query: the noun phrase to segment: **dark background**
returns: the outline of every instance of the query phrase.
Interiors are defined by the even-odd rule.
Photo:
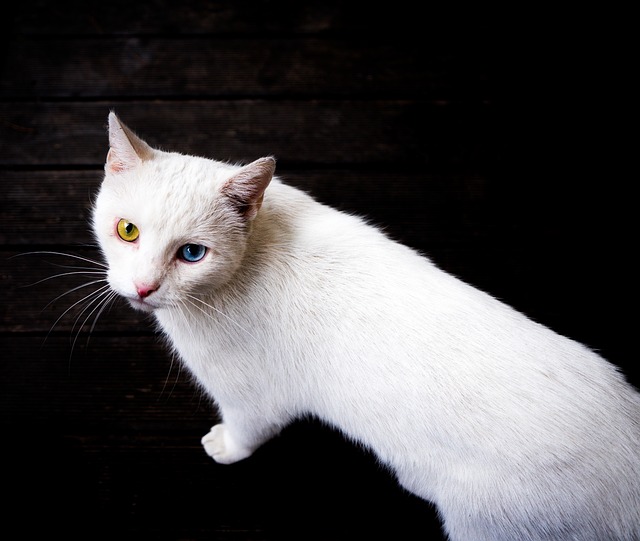
[[[440,539],[437,517],[431,506],[403,492],[371,455],[316,422],[299,421],[245,462],[220,467],[205,455],[198,441],[215,421],[215,410],[165,349],[150,322],[121,303],[94,322],[74,309],[53,323],[89,290],[79,290],[55,299],[84,280],[73,275],[32,284],[62,271],[68,260],[42,255],[11,257],[28,251],[62,251],[96,258],[87,220],[107,150],[106,121],[110,109],[154,146],[226,160],[249,161],[266,154],[278,157],[278,175],[330,205],[365,216],[397,239],[425,253],[445,269],[558,331],[589,345],[622,368],[636,386],[633,316],[636,301],[635,220],[636,147],[630,144],[637,122],[633,76],[637,67],[627,27],[631,14],[611,11],[441,11],[427,4],[395,2],[379,6],[335,1],[289,2],[262,1],[104,2],[27,0],[13,4],[3,13],[0,64],[0,424],[4,529],[25,536],[62,534],[70,538],[267,540],[288,539]]]

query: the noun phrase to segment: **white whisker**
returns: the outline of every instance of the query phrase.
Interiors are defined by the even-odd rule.
[[[232,318],[217,308],[193,295],[188,294],[186,299],[189,304],[199,310],[204,314],[213,319],[213,315],[208,312],[203,308],[192,301],[197,301],[206,307],[211,309],[241,330],[257,342],[260,342],[256,336]]]
[[[78,332],[84,327],[87,321],[95,311],[101,306],[103,301],[111,294],[110,290],[103,287],[93,292],[89,298],[85,297],[86,301],[84,308],[78,314],[71,329],[72,334],[74,332],[79,320],[86,311],[90,309],[94,305],[96,305],[87,316],[79,327]]]
[[[161,391],[158,399],[163,395],[164,395],[171,372],[172,372],[175,361],[176,353],[172,351],[171,358],[169,368]],[[169,392],[169,396],[171,396],[180,376],[181,372],[181,364],[182,363],[178,362],[178,369],[176,377],[173,382],[173,384]]]
[[[108,307],[112,305],[112,304],[118,296],[117,292],[113,291],[109,291],[106,299],[103,299],[102,306],[96,315],[92,324],[89,331],[89,335],[92,333],[96,325],[97,321],[100,316]]]
[[[60,268],[66,269],[85,270],[89,272],[100,272],[106,275],[106,269],[99,269],[95,267],[82,266],[74,265],[64,265],[56,263],[48,262],[53,266]]]
[[[84,261],[103,268],[108,270],[108,265],[101,262],[97,261],[81,256],[75,254],[71,254],[63,252],[51,251],[35,251],[31,252],[27,252],[16,254],[9,259],[29,255],[54,255],[76,259]]]
[[[108,265],[99,261],[81,255],[50,250],[19,253],[9,259],[30,255],[53,256],[71,259],[67,264],[44,260],[47,264],[60,269],[66,269],[66,272],[59,272],[23,287],[35,286],[54,279],[77,276],[89,279],[88,281],[71,288],[57,296],[46,304],[43,311],[59,300],[66,296],[86,288],[95,289],[74,302],[60,314],[51,326],[44,339],[45,343],[63,318],[76,309],[78,310],[70,332],[72,338],[70,359],[80,335],[92,317],[94,318],[89,330],[87,341],[88,342],[100,316],[113,302],[117,295],[110,287],[107,278]]]
[[[181,300],[177,306],[184,320],[188,320],[187,314],[189,313],[189,309],[185,301]],[[195,333],[192,325],[187,325],[187,329],[189,330],[192,339],[195,340]],[[175,317],[171,314],[172,319]]]
[[[91,306],[95,305],[79,326],[71,346],[71,352],[73,352],[75,345],[80,334],[87,322],[96,311],[99,310],[88,334],[87,340],[87,344],[98,317],[104,308],[105,303],[109,302],[109,301],[115,293],[109,290],[101,289],[100,293],[94,292],[93,297],[82,310],[75,321],[71,331],[73,333],[79,319]]]
[[[63,273],[58,274],[47,277],[35,282],[21,287],[31,287],[42,283],[52,279],[68,276],[77,275],[85,276],[92,275],[105,275],[105,272],[101,270],[83,270],[79,271]]]
[[[79,285],[65,292],[58,296],[48,303],[43,309],[43,311],[56,301],[65,296],[76,291],[90,286],[99,283],[108,281],[105,279],[99,279]],[[105,288],[110,286],[106,285],[101,287],[98,291]],[[91,294],[84,298],[86,299],[91,296]],[[77,304],[76,302],[71,308]]]
[[[171,372],[175,363],[177,352],[172,349],[171,356],[171,360],[169,368],[161,393],[161,396],[165,392]],[[186,320],[187,318],[184,312],[189,310],[183,300],[173,306],[179,311],[182,318]],[[170,390],[169,395],[172,394],[179,379],[182,369],[182,363],[178,361],[178,370]],[[170,318],[175,321],[177,315],[172,311],[168,312]],[[188,328],[192,336],[195,337],[195,333],[189,324]]]
[[[94,296],[103,291],[109,288],[108,284],[101,287],[97,290],[90,293],[81,299],[75,302],[60,315],[56,320],[52,326],[47,334],[47,338],[62,318],[74,308],[80,304],[86,302]],[[79,288],[74,289],[80,289]]]

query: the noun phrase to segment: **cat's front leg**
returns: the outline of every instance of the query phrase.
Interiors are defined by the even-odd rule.
[[[217,462],[223,464],[230,464],[244,459],[252,455],[255,450],[279,431],[279,426],[260,418],[248,419],[235,415],[223,414],[224,422],[216,425],[202,438],[201,442],[207,454]]]

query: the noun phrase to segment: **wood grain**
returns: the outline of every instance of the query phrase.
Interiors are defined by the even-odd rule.
[[[413,43],[402,40],[383,42],[369,38],[357,41],[345,38],[280,37],[258,38],[197,37],[182,39],[143,37],[87,38],[80,41],[76,38],[25,38],[11,42],[5,57],[5,68],[13,76],[0,81],[0,97],[7,99],[36,97],[45,98],[122,98],[137,99],[142,97],[186,99],[221,98],[282,98],[287,96],[298,99],[404,97],[434,101],[469,100],[483,101],[489,99],[484,62],[478,51],[464,55],[439,48],[431,55],[421,55]]]
[[[75,166],[102,165],[107,148],[105,123],[109,110],[115,110],[126,124],[135,128],[152,146],[212,157],[225,161],[246,161],[269,154],[284,162],[310,165],[362,164],[379,165],[428,166],[432,172],[446,168],[476,171],[491,165],[499,150],[494,145],[494,121],[487,106],[446,106],[414,101],[359,101],[337,100],[291,101],[238,100],[230,101],[185,101],[179,102],[153,101],[69,103],[28,102],[0,103],[0,135],[5,142],[0,165]]]

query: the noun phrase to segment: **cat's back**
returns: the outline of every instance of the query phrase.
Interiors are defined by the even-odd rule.
[[[563,408],[571,410],[572,421],[596,427],[598,414],[615,415],[623,409],[638,453],[640,442],[640,397],[614,366],[585,346],[550,330],[500,301],[445,272],[417,252],[394,241],[358,217],[339,212],[286,185],[274,183],[271,205],[265,197],[265,219],[278,230],[261,264],[269,261],[274,279],[268,300],[280,311],[287,302],[292,324],[309,344],[318,343],[317,355],[340,356],[346,361],[331,368],[340,370],[345,381],[356,382],[362,373],[383,378],[389,383],[378,396],[399,391],[391,383],[421,388],[411,393],[416,399],[432,401],[429,413],[417,404],[405,403],[423,416],[446,415],[448,410],[464,411],[466,419],[453,420],[472,434],[481,426],[499,443],[506,436],[499,423],[507,411],[529,424],[532,431],[558,438],[570,437],[575,428],[563,422]],[[510,431],[512,437],[529,438],[523,431]],[[368,385],[367,377],[359,379],[361,385]],[[263,237],[262,249],[270,244]]]

